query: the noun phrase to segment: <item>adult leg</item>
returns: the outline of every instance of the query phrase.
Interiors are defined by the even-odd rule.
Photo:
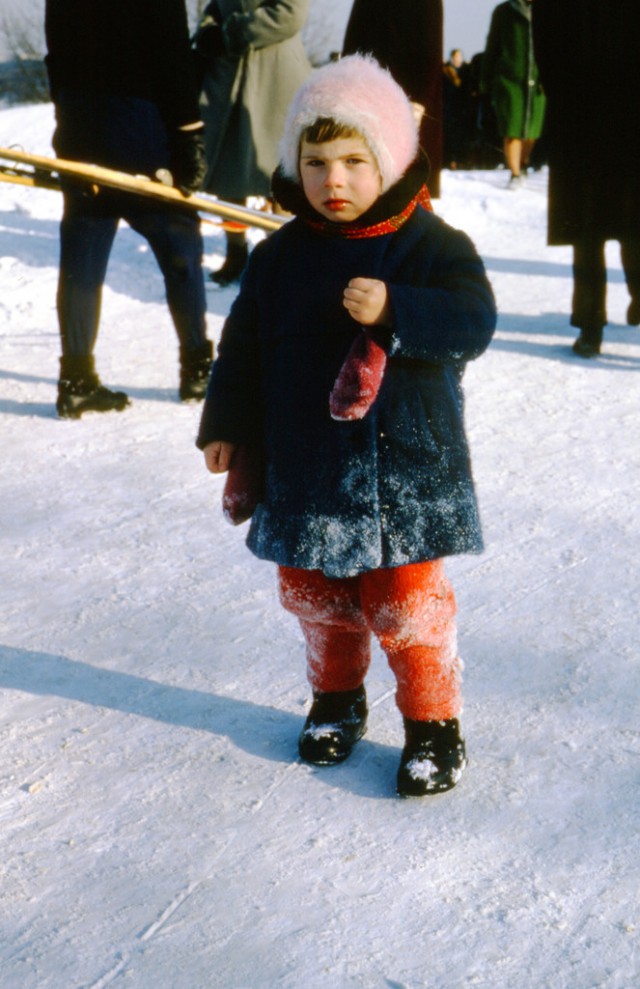
[[[123,215],[131,227],[147,239],[164,277],[167,301],[179,341],[181,374],[180,389],[180,400],[201,399],[205,394],[212,358],[212,345],[206,336],[206,301],[202,268],[203,245],[199,217],[189,210],[168,209],[158,210],[144,207],[126,209]]]
[[[60,226],[60,265],[57,298],[57,304],[63,356],[86,357],[93,353],[98,331],[103,286],[109,257],[118,225],[117,217],[94,206],[91,200],[75,193],[65,194],[63,216]]]
[[[226,231],[226,253],[224,262],[218,270],[211,272],[210,279],[221,287],[225,287],[239,281],[247,262],[249,253],[245,232]]]
[[[606,277],[605,242],[589,238],[575,242],[573,250],[573,289],[571,325],[580,329],[580,334],[573,346],[574,352],[583,358],[595,357],[600,351],[603,334],[603,328],[607,321],[606,308]]]
[[[640,325],[640,239],[633,238],[621,241],[621,258],[627,286],[630,296],[630,301],[627,312],[627,321],[629,325],[636,326]]]
[[[535,140],[529,139],[525,139],[522,141],[521,160],[520,164],[522,169],[527,170],[535,144]]]
[[[522,163],[522,142],[519,138],[505,137],[503,140],[503,151],[506,165],[510,172],[509,188],[514,190],[519,188],[522,183],[521,171]]]
[[[95,369],[93,353],[98,331],[103,285],[110,253],[119,220],[107,207],[75,192],[65,193],[63,216],[60,227],[60,264],[57,297],[57,309],[60,329],[62,354],[58,387],[57,410],[60,416],[66,418],[78,418],[86,411],[121,411],[129,402],[125,393],[112,391],[102,386]]]

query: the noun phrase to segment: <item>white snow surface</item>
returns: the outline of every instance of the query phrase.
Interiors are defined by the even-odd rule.
[[[244,546],[245,527],[229,527],[219,507],[223,480],[207,474],[194,442],[200,407],[177,402],[177,346],[157,268],[144,241],[123,226],[116,240],[105,288],[96,362],[105,384],[127,390],[134,404],[125,412],[60,422],[54,413],[59,348],[55,306],[60,195],[0,184],[0,420],[3,468],[0,483],[0,820],[0,984],[6,989],[631,989],[639,985],[638,538],[640,519],[640,332],[624,325],[628,299],[615,243],[608,246],[610,322],[601,359],[587,362],[570,353],[571,250],[546,247],[546,174],[536,173],[522,192],[507,193],[505,172],[445,173],[436,212],[471,235],[485,260],[501,310],[495,342],[466,374],[467,420],[487,545],[484,555],[450,560],[447,570],[457,590],[469,766],[455,790],[433,798],[402,801],[393,795],[403,731],[384,654],[376,649],[368,681],[370,729],[346,764],[321,770],[298,762],[296,744],[308,703],[301,632],[277,602],[274,567],[256,561]],[[51,154],[52,110],[47,105],[0,112],[0,142]],[[217,339],[235,290],[208,291],[210,335]],[[205,226],[207,268],[223,259],[223,235]]]

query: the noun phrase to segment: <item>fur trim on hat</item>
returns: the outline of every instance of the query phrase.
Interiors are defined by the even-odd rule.
[[[302,133],[319,119],[328,118],[358,132],[367,143],[375,159],[382,178],[382,190],[386,191],[402,176],[415,157],[418,149],[418,130],[412,106],[407,96],[388,71],[384,69],[371,56],[351,55],[330,63],[314,71],[298,90],[290,105],[280,146],[282,172],[289,178],[299,183],[299,155]]]

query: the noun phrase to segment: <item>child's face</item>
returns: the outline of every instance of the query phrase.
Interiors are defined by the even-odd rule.
[[[381,192],[381,177],[372,154],[364,140],[357,135],[315,144],[302,140],[300,155],[300,172],[304,193],[311,206],[324,217],[335,222],[349,222],[358,218],[377,200]]]

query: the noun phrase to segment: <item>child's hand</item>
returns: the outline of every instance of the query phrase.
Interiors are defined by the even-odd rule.
[[[383,281],[369,278],[359,277],[350,280],[347,287],[344,291],[343,304],[354,320],[366,326],[377,325],[391,325],[391,316],[387,286]]]
[[[203,452],[207,469],[213,473],[222,473],[228,470],[230,465],[233,454],[236,448],[236,444],[224,441],[213,441],[204,447]]]

